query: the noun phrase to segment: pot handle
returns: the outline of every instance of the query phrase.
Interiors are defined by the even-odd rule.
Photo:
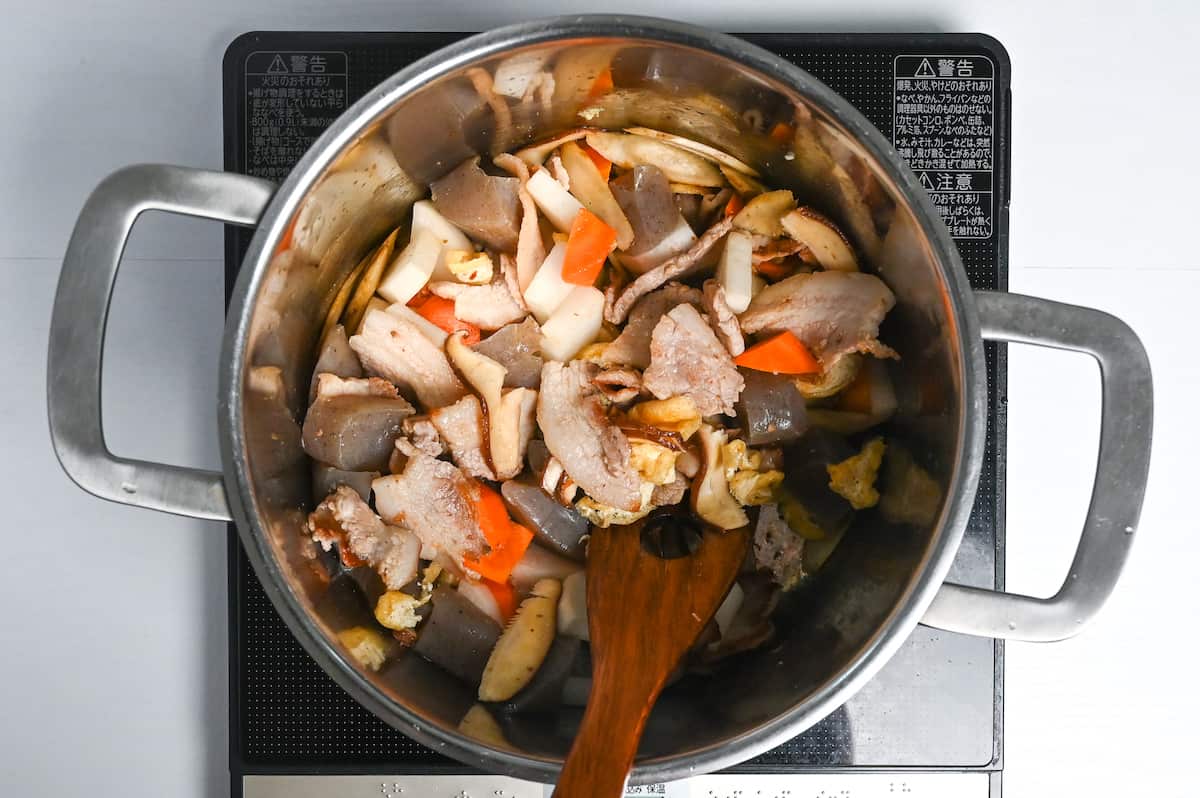
[[[66,251],[52,311],[49,340],[47,391],[51,439],[61,466],[77,485],[96,496],[120,503],[200,518],[226,521],[231,518],[221,472],[122,458],[110,453],[103,437],[101,405],[101,376],[103,343],[112,289],[126,241],[136,218],[146,210],[159,210],[250,227],[256,224],[277,187],[268,181],[232,173],[147,164],[123,168],[103,180],[83,205]]]
[[[948,583],[941,587],[921,623],[946,630],[994,638],[1047,642],[1074,636],[1096,614],[1114,588],[1133,541],[1146,485],[1151,448],[1153,392],[1148,356],[1135,333],[1121,320],[1099,311],[1033,297],[983,290],[975,294],[983,338],[1050,347],[1089,354],[1098,362],[1101,373],[1102,407],[1098,461],[1089,510],[1068,576],[1055,595],[1045,599]]]

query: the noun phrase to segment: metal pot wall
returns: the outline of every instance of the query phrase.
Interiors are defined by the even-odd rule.
[[[314,500],[299,433],[319,326],[340,280],[433,180],[472,154],[504,151],[581,123],[618,129],[636,124],[685,135],[726,150],[762,170],[770,186],[787,187],[833,216],[898,297],[882,335],[904,358],[893,370],[901,405],[886,434],[909,451],[931,481],[925,509],[896,520],[864,512],[811,590],[780,607],[778,646],[746,655],[713,677],[667,691],[649,725],[632,779],[636,782],[667,780],[726,767],[782,743],[833,711],[883,666],[918,623],[981,636],[1050,641],[1072,635],[1095,614],[1113,588],[1133,539],[1148,470],[1152,411],[1151,377],[1145,352],[1129,327],[1105,313],[1028,297],[970,290],[954,244],[922,188],[883,137],[851,105],[801,69],[739,39],[678,23],[630,17],[566,17],[513,26],[463,40],[393,75],[342,115],[279,186],[241,175],[146,164],[121,170],[101,183],[80,213],[63,265],[50,334],[48,393],[53,442],[64,469],[85,490],[117,502],[197,517],[236,520],[242,542],[275,608],[315,660],[360,703],[407,735],[482,770],[551,781],[570,743],[573,717],[512,719],[503,728],[512,746],[501,749],[457,731],[473,692],[411,653],[376,674],[360,668],[336,642],[337,619],[322,609],[323,585],[303,551],[303,521]],[[223,473],[116,458],[105,449],[100,412],[101,351],[109,298],[127,234],[139,213],[152,208],[258,228],[229,301],[218,399]],[[1042,599],[944,583],[970,512],[983,456],[986,421],[984,339],[1027,343],[1087,353],[1100,362],[1103,394],[1102,430],[1094,494],[1069,577],[1054,597]],[[275,254],[308,196],[346,162],[352,145],[370,135],[385,136],[405,174],[378,188],[351,226],[330,230],[321,252]],[[525,62],[551,71],[555,84],[530,101],[480,93],[481,77]],[[595,76],[610,66],[618,92],[589,99]],[[786,140],[768,135],[774,120],[793,126]]]

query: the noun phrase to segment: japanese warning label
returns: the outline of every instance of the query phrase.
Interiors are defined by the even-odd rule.
[[[984,239],[992,235],[994,213],[993,190],[995,115],[995,65],[985,56],[900,55],[894,59],[894,113],[893,142],[900,156],[905,158],[939,210],[953,237],[964,239]]]
[[[347,56],[342,52],[254,52],[245,61],[246,103],[246,165],[248,173],[277,181],[282,180],[314,141],[348,105]]]

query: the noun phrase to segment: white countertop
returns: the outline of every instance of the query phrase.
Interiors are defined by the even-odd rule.
[[[118,507],[82,494],[60,471],[49,446],[44,407],[45,351],[50,305],[66,240],[84,196],[104,174],[131,161],[158,161],[221,168],[220,59],[229,40],[252,28],[470,30],[556,12],[598,10],[593,3],[479,5],[458,0],[423,3],[368,0],[158,3],[135,0],[18,4],[6,2],[0,32],[0,373],[8,383],[0,394],[0,483],[6,487],[6,571],[0,583],[0,795],[202,796],[226,794],[226,582],[223,526]],[[1136,546],[1120,586],[1099,619],[1075,640],[1051,645],[1010,644],[1006,667],[1005,792],[1013,796],[1193,794],[1183,784],[1200,741],[1194,685],[1195,565],[1200,556],[1196,507],[1196,410],[1200,371],[1193,346],[1200,266],[1197,247],[1200,11],[1184,1],[1136,4],[930,2],[917,11],[911,3],[858,0],[770,6],[644,0],[605,8],[683,18],[727,30],[929,30],[986,32],[1005,43],[1013,62],[1011,290],[1095,306],[1123,317],[1141,334],[1156,372],[1156,434],[1151,483]],[[214,410],[222,305],[222,234],[217,226],[152,218],[139,225],[118,281],[107,345],[105,412],[110,447],[121,454],[213,467],[218,463]],[[1099,423],[1096,369],[1082,357],[1012,347],[1009,372],[1008,581],[1010,589],[1047,595],[1066,571],[1086,506]]]

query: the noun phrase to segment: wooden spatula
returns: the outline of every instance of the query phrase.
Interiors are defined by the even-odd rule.
[[[620,798],[648,716],[664,684],[714,614],[733,583],[745,555],[748,538],[747,529],[726,532],[670,529],[671,519],[658,516],[632,525],[595,531],[589,542],[587,566],[587,609],[593,661],[593,684],[581,725],[556,785],[555,798]],[[693,544],[698,536],[700,545],[690,554],[680,550],[681,540],[690,537]]]

